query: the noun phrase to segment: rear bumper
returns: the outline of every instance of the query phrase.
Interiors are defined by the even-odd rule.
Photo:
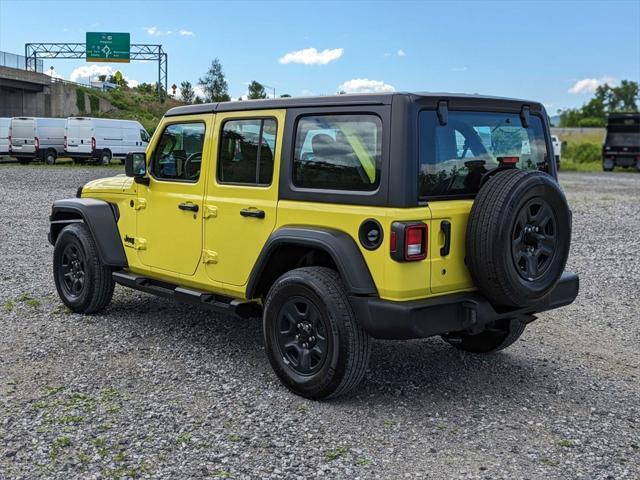
[[[607,153],[604,158],[602,162],[606,164],[608,160],[616,166],[636,166],[640,160],[640,153],[623,153]]]
[[[509,318],[519,318],[527,322],[534,320],[535,313],[553,309],[572,303],[578,295],[579,287],[579,280],[577,275],[565,272],[555,288],[542,302],[531,307],[508,309],[497,309],[482,295],[476,292],[453,294],[439,297],[403,302],[394,302],[372,297],[350,297],[351,304],[361,326],[374,338],[385,339],[400,339],[423,338],[446,333],[478,328],[497,320]]]

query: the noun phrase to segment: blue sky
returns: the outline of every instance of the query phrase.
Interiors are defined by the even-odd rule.
[[[288,93],[292,95],[331,94],[341,89],[349,91],[382,90],[448,91],[520,97],[543,101],[552,115],[557,109],[579,106],[588,99],[595,86],[605,81],[612,83],[625,79],[640,81],[640,0],[613,1],[383,2],[300,2],[122,1],[34,1],[0,0],[0,50],[22,54],[26,42],[84,42],[85,31],[130,32],[132,43],[161,43],[169,57],[169,85],[186,80],[196,83],[214,56],[221,60],[233,98],[245,94],[247,82],[254,79],[276,88],[276,94]],[[121,70],[129,80],[155,82],[158,70],[154,63],[94,64],[72,60],[45,60],[45,69],[54,66],[56,73],[68,79],[106,66]]]

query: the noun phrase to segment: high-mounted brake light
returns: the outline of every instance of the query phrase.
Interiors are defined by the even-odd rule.
[[[428,233],[427,224],[420,222],[393,222],[390,238],[390,254],[393,259],[400,262],[419,261],[427,257]]]
[[[40,147],[40,142],[38,137],[34,137],[35,150],[36,149],[37,151]]]
[[[92,137],[91,140],[91,146],[92,150],[95,150],[96,148],[96,141],[95,137]]]
[[[519,162],[519,157],[517,156],[506,156],[502,157],[498,157],[498,162],[504,165],[515,165]]]

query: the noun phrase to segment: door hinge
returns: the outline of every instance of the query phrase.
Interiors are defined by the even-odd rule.
[[[132,248],[136,250],[146,250],[146,246],[147,244],[146,239],[135,237],[131,237],[127,235],[125,235],[124,241],[124,245],[127,247]]]
[[[132,200],[132,205],[135,210],[139,210],[147,208],[146,207],[146,199],[145,199],[139,198],[141,199],[136,199]]]
[[[217,207],[216,206],[206,205],[204,209],[203,216],[203,218],[207,219],[208,218],[213,218],[217,217],[218,211]]]
[[[217,264],[218,262],[218,256],[217,252],[212,251],[208,250],[203,250],[203,258],[202,262],[206,264]]]

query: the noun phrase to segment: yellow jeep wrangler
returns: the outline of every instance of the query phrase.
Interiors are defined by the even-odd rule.
[[[74,312],[96,313],[109,304],[116,284],[244,317],[262,316],[266,353],[276,374],[289,389],[302,396],[319,399],[346,393],[357,385],[366,371],[371,339],[411,339],[438,335],[455,348],[474,353],[490,353],[513,344],[536,313],[572,303],[578,293],[578,277],[564,271],[570,245],[571,213],[558,183],[546,112],[540,103],[472,95],[398,93],[234,102],[176,107],[166,112],[146,152],[127,155],[124,175],[93,181],[79,188],[76,197],[53,203],[48,241],[53,245],[54,280],[62,301]]]

